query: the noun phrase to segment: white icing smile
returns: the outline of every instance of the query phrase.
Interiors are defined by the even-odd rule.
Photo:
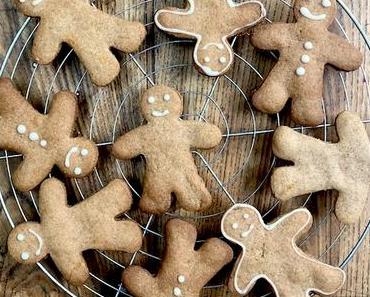
[[[218,48],[218,49],[222,50],[224,49],[224,45],[221,43],[209,43],[205,45],[202,49],[208,49],[209,47],[213,47],[213,46]]]
[[[169,115],[170,111],[169,113],[169,110],[160,111],[158,110],[153,110],[152,112],[152,116],[157,117],[164,117],[168,115]]]
[[[303,16],[311,20],[317,21],[321,21],[326,19],[326,14],[315,14],[311,12],[309,8],[305,7],[301,7],[300,12]]]
[[[202,69],[205,74],[209,76],[219,76],[221,73],[217,71],[212,70],[211,68],[206,66],[202,66]]]
[[[41,236],[31,229],[29,229],[29,232],[34,235],[38,242],[38,248],[35,254],[36,256],[40,256],[41,255],[41,251],[43,244],[43,242]]]
[[[42,0],[34,0],[33,2],[32,0],[32,5],[35,6],[36,6],[42,3],[44,1]]]
[[[70,168],[71,166],[71,157],[75,154],[82,155],[80,156],[84,157],[88,156],[89,152],[86,148],[82,148],[81,150],[76,146],[74,146],[70,148],[70,149],[67,153],[65,159],[65,166],[66,168]],[[79,167],[75,167],[73,171],[74,175],[78,175],[82,174],[82,169]]]

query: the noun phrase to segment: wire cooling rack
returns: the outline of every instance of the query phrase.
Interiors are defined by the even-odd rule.
[[[265,56],[251,47],[245,37],[231,40],[236,52],[234,69],[222,77],[215,79],[205,78],[192,69],[192,41],[176,40],[158,31],[153,24],[153,15],[156,10],[167,5],[181,6],[183,1],[138,1],[133,5],[114,10],[116,15],[131,19],[143,18],[149,33],[147,45],[139,53],[123,57],[121,77],[108,88],[97,88],[92,85],[88,76],[74,55],[72,50],[66,51],[53,66],[42,66],[32,62],[29,53],[33,37],[38,25],[37,20],[26,18],[11,43],[0,69],[0,76],[9,76],[17,82],[17,77],[26,77],[28,81],[23,92],[28,100],[38,96],[43,98],[43,111],[47,113],[53,93],[61,89],[73,89],[78,96],[82,115],[79,124],[80,131],[98,144],[102,159],[90,178],[68,181],[80,199],[84,199],[107,184],[114,177],[120,177],[127,181],[137,199],[141,196],[139,186],[144,172],[142,159],[126,162],[115,160],[107,153],[115,138],[141,124],[143,120],[138,111],[138,99],[144,89],[160,83],[174,86],[183,94],[185,109],[183,118],[216,123],[224,132],[222,144],[212,152],[193,151],[201,175],[205,178],[217,205],[208,213],[193,214],[182,211],[170,211],[162,217],[149,216],[140,212],[137,207],[125,216],[138,221],[144,233],[144,247],[132,256],[96,251],[88,257],[98,265],[91,267],[91,280],[84,285],[84,296],[131,296],[120,283],[120,273],[129,265],[141,263],[145,267],[158,267],[163,244],[163,231],[165,222],[172,217],[182,217],[192,220],[200,226],[200,239],[219,234],[219,222],[224,211],[236,202],[250,203],[258,207],[267,219],[299,206],[304,206],[313,211],[315,218],[314,226],[308,235],[301,241],[300,246],[323,261],[346,268],[370,232],[368,211],[356,230],[357,238],[348,238],[349,227],[340,224],[334,216],[334,195],[320,195],[320,208],[316,209],[319,200],[309,195],[292,203],[282,204],[273,198],[269,191],[268,180],[276,161],[270,150],[271,136],[277,126],[283,124],[283,116],[270,117],[255,112],[250,103],[250,90],[259,85],[277,57],[272,52]],[[317,127],[293,127],[303,133],[317,136],[329,141],[333,139],[333,126],[335,115],[343,109],[361,112],[365,124],[370,124],[370,90],[367,74],[364,68],[349,74],[333,71],[330,67],[326,73],[328,79],[323,107],[326,116],[323,124]],[[23,206],[22,200],[29,201],[38,214],[37,192],[21,193],[14,188],[12,181],[12,172],[23,156],[4,151],[0,153],[0,169],[7,180],[1,183],[0,201],[11,226],[15,226],[15,218],[20,215],[24,221],[29,220]],[[370,42],[360,22],[344,1],[338,0],[339,12],[333,29],[350,41],[357,40],[368,59],[370,51]],[[43,261],[37,265],[58,287],[70,296],[80,296],[76,289],[68,285],[48,261]],[[230,271],[226,270],[204,289],[206,295],[208,290],[219,291],[217,296],[226,296],[224,285]],[[275,0],[286,12],[288,19],[292,22],[291,3],[284,0]],[[7,208],[6,199],[15,199],[19,213],[14,213]],[[274,16],[272,11],[266,21],[287,21],[284,17]],[[338,250],[338,243],[344,239],[349,242],[348,248]],[[168,64],[154,66],[156,59],[162,59],[168,56]],[[356,97],[350,96],[357,81],[361,87]],[[115,275],[107,273],[101,266],[109,268]],[[274,295],[268,292],[259,295],[259,297]],[[310,247],[317,242],[319,247],[314,250]],[[262,1],[269,8],[272,1]],[[346,31],[349,26],[352,30],[349,36]],[[246,74],[240,78],[241,71]],[[92,1],[92,5],[100,5]]]

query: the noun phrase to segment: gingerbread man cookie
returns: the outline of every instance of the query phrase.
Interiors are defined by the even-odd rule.
[[[240,3],[236,3],[232,0],[187,0],[187,6],[185,9],[169,8],[163,9],[158,11],[155,17],[155,24],[162,30],[180,38],[185,38],[196,39],[196,43],[193,57],[196,64],[201,72],[209,76],[219,76],[228,71],[234,60],[234,53],[228,39],[234,36],[246,33],[247,29],[256,24],[265,17],[266,12],[261,2],[257,1],[248,1]]]
[[[197,229],[189,223],[175,219],[168,222],[166,228],[166,245],[165,254],[158,274],[154,277],[146,270],[137,266],[128,267],[123,274],[123,282],[127,289],[136,297],[165,297],[174,296],[199,297],[201,290],[207,283],[218,271],[232,260],[233,255],[233,251],[226,243],[221,240],[216,238],[208,239],[199,250],[195,251],[194,247],[197,235]]]
[[[290,128],[282,126],[278,128],[273,137],[273,151],[277,157],[294,162],[294,166],[277,168],[273,173],[271,182],[272,190],[277,198],[285,201],[301,195],[324,190],[335,189],[340,193],[336,205],[336,214],[339,220],[345,223],[355,223],[360,217],[367,201],[370,187],[370,142],[365,128],[358,115],[350,112],[343,112],[337,117],[336,126],[340,141],[335,144],[325,142],[299,133]]]
[[[310,229],[312,224],[312,217],[308,209],[298,209],[282,217],[271,224],[265,224],[260,214],[254,207],[243,204],[237,204],[226,212],[222,220],[222,233],[226,238],[242,247],[242,252],[235,265],[229,284],[230,289],[244,297],[253,287],[258,279],[265,279],[270,283],[277,297],[309,297],[314,292],[326,295],[334,294],[342,287],[345,281],[345,273],[341,269],[327,265],[307,255],[296,245],[296,241]]]
[[[147,166],[143,192],[140,202],[140,208],[149,213],[163,213],[171,207],[171,194],[174,193],[180,206],[188,211],[200,211],[210,206],[212,198],[198,172],[191,153],[191,147],[206,149],[215,147],[221,140],[221,133],[218,127],[211,124],[196,121],[180,120],[183,107],[182,97],[177,91],[165,86],[156,86],[146,91],[141,100],[141,109],[147,124],[133,130],[119,138],[113,146],[113,155],[120,159],[131,159],[141,154],[146,158]]]
[[[138,22],[130,22],[107,14],[90,5],[90,2],[86,0],[13,0],[17,8],[26,15],[40,18],[40,23],[36,33],[32,51],[33,56],[38,63],[45,64],[51,63],[57,56],[61,48],[62,43],[66,43],[72,47],[90,74],[93,82],[100,86],[108,85],[119,74],[120,66],[116,58],[110,49],[113,48],[129,53],[136,51],[142,43],[146,35],[146,31],[144,25]]]
[[[336,0],[295,0],[294,11],[297,22],[292,24],[278,23],[269,24],[257,27],[252,35],[251,41],[255,47],[265,50],[278,50],[280,54],[279,60],[266,79],[261,87],[253,96],[253,105],[262,112],[273,113],[281,112],[290,97],[292,99],[292,118],[296,123],[304,125],[317,125],[322,123],[324,117],[322,104],[323,92],[323,77],[325,64],[329,64],[346,71],[352,71],[360,68],[363,58],[361,52],[341,37],[328,31],[328,28],[335,18],[336,10]]]
[[[33,264],[41,260],[49,254],[67,281],[77,285],[84,283],[89,276],[88,268],[82,254],[83,251],[91,249],[123,251],[134,254],[142,245],[142,233],[137,223],[130,221],[116,221],[115,217],[130,209],[132,201],[131,194],[126,184],[121,180],[116,180],[91,197],[72,207],[67,205],[67,194],[64,184],[56,179],[52,178],[47,180],[40,186],[39,203],[41,218],[41,223],[29,222],[17,226],[11,233],[8,239],[8,246],[10,254],[18,263]]]
[[[75,138],[71,136],[77,112],[77,101],[73,93],[67,92],[60,92],[55,95],[48,115],[41,114],[31,106],[14,86],[10,80],[2,78],[0,81],[0,127],[1,131],[0,144],[0,148],[20,153],[24,155],[24,159],[13,175],[13,182],[16,188],[22,191],[27,191],[32,189],[42,182],[48,175],[55,164],[66,175],[70,177],[82,177],[88,175],[96,165],[98,157],[98,151],[94,143],[85,138],[81,137]]]

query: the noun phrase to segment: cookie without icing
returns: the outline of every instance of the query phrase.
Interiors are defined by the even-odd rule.
[[[273,223],[265,225],[260,214],[254,207],[244,204],[237,204],[225,213],[221,223],[222,233],[226,238],[242,247],[242,252],[235,265],[229,284],[231,290],[243,296],[248,293],[259,279],[265,279],[270,283],[277,297],[309,297],[312,292],[328,295],[334,294],[342,287],[345,281],[345,273],[341,269],[327,265],[307,255],[297,246],[296,241],[309,231],[312,224],[312,217],[308,209],[298,209],[282,217]]]
[[[294,166],[277,168],[273,173],[271,183],[273,193],[279,199],[285,201],[301,195],[324,190],[335,189],[340,193],[336,205],[336,216],[344,223],[355,223],[360,217],[368,199],[370,184],[370,142],[363,123],[356,113],[344,112],[337,117],[336,126],[340,141],[335,144],[322,141],[299,133],[288,127],[279,127],[273,136],[273,152],[277,157],[294,162]]]
[[[226,243],[219,239],[213,238],[206,240],[199,250],[195,251],[194,247],[197,235],[197,229],[192,225],[178,219],[173,219],[166,224],[166,245],[165,254],[158,274],[154,277],[146,270],[137,266],[133,266],[126,268],[123,274],[123,282],[127,289],[136,297],[167,297],[171,296],[178,297],[199,297],[201,289],[206,285],[209,280],[215,276],[218,271],[232,260],[233,255],[233,251]]]
[[[323,122],[324,116],[322,104],[323,94],[323,78],[325,65],[329,64],[346,71],[352,71],[360,68],[363,58],[361,52],[341,37],[328,31],[328,28],[334,20],[337,9],[335,0],[295,0],[294,11],[297,22],[292,24],[276,23],[258,26],[253,32],[251,40],[253,45],[264,50],[278,50],[280,54],[279,60],[266,79],[261,87],[253,96],[253,104],[260,111],[273,114],[281,111],[289,99],[292,98],[292,118],[296,123],[304,125],[317,125]]]
[[[113,48],[129,53],[136,51],[142,43],[146,35],[146,31],[144,25],[138,22],[130,22],[107,14],[90,5],[89,0],[13,0],[16,8],[26,15],[40,18],[40,23],[37,29],[33,45],[32,53],[35,60],[41,64],[49,64],[54,60],[60,51],[63,42],[72,47],[90,74],[93,82],[100,86],[105,86],[115,79],[120,70],[120,66],[116,58],[110,49]]]
[[[142,197],[140,201],[140,208],[146,212],[159,214],[168,210],[171,205],[171,193],[175,194],[179,205],[183,208],[190,211],[200,211],[210,206],[212,201],[211,196],[198,172],[190,149],[193,147],[203,149],[213,148],[221,142],[221,132],[218,127],[208,123],[179,119],[183,110],[182,96],[175,90],[165,86],[156,86],[146,91],[141,100],[141,109],[147,124],[137,128],[120,137],[113,145],[113,155],[119,159],[125,160],[141,155],[145,156],[147,166]]]
[[[41,260],[49,254],[66,280],[76,285],[84,283],[89,276],[88,268],[82,254],[83,251],[91,249],[123,251],[134,254],[142,245],[142,233],[138,224],[131,221],[116,221],[115,217],[130,209],[132,202],[131,194],[126,184],[121,180],[114,180],[93,196],[72,207],[67,205],[67,194],[64,184],[53,177],[47,180],[40,186],[39,203],[41,219],[41,223],[29,222],[18,225],[10,234],[8,240],[9,253],[17,262],[27,264],[34,264]]]
[[[185,9],[169,8],[159,10],[155,16],[155,23],[160,29],[177,37],[182,38],[197,39],[194,52],[194,61],[201,72],[209,76],[219,76],[228,71],[234,60],[234,53],[228,39],[234,36],[246,33],[247,29],[256,24],[265,17],[266,12],[261,2],[257,1],[248,1],[240,3],[236,3],[232,0],[187,0],[187,5]]]
[[[75,95],[69,92],[59,92],[53,98],[49,113],[45,115],[41,114],[32,107],[15,87],[9,79],[3,78],[0,81],[0,148],[23,154],[24,158],[20,165],[12,175],[12,180],[17,190],[26,191],[33,189],[45,179],[55,164],[67,176],[76,178],[88,175],[96,165],[98,157],[98,151],[94,143],[83,137],[71,137],[77,112],[77,101]]]

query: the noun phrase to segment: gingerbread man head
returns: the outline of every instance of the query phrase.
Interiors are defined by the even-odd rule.
[[[141,105],[142,112],[145,118],[148,122],[152,122],[157,120],[166,119],[177,119],[181,116],[183,109],[183,101],[181,95],[175,90],[168,87],[162,86],[155,86],[155,87],[148,89],[144,94],[142,98]]]
[[[24,13],[25,15],[32,16],[36,17],[40,15],[45,8],[46,5],[48,0],[13,0],[13,1],[18,9]]]
[[[336,11],[336,0],[296,0],[294,7],[294,12],[296,19],[300,22],[308,23],[317,24],[323,25],[327,27],[332,23],[335,17]]]
[[[8,249],[11,256],[18,261],[27,264],[32,264],[36,263],[45,257],[49,253],[43,237],[44,237],[41,229],[41,225],[37,223],[25,223],[20,225],[19,225],[10,233],[8,241]]]
[[[60,156],[57,162],[58,167],[67,175],[73,177],[79,177],[84,176],[88,173],[92,171],[96,164],[98,156],[98,152],[96,146],[90,141],[85,138],[72,138],[64,148],[64,153],[58,155]]]

